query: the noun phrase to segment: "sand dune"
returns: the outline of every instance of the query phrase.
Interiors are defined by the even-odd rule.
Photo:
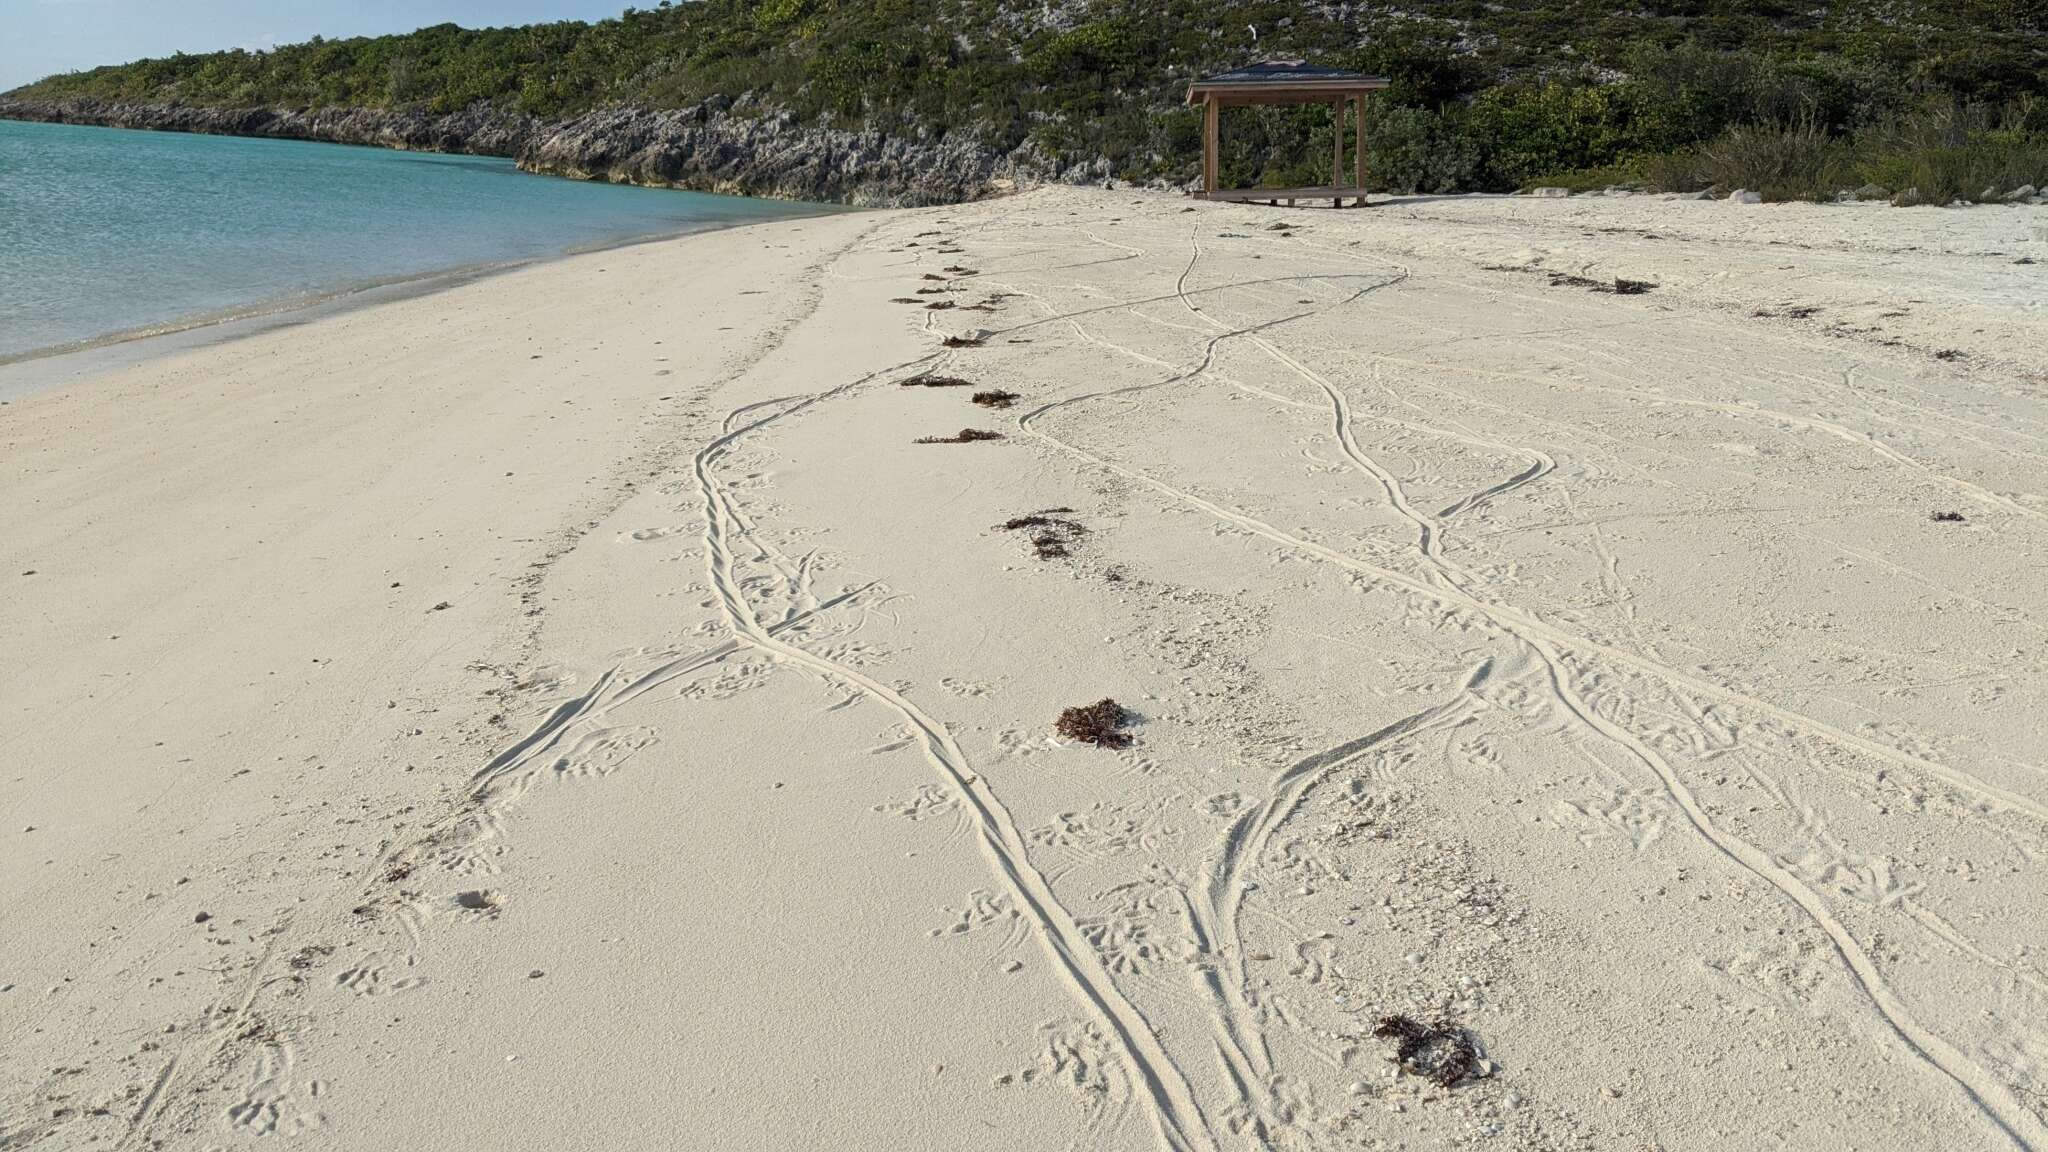
[[[1141,194],[1052,189],[970,207],[814,218],[596,254],[145,363],[0,408],[0,716],[0,1147],[709,1149],[2048,1148],[2048,806],[2041,717],[2048,702],[2048,340],[2036,209],[1757,208],[1649,199],[1416,199],[1351,213],[1214,205]],[[1111,696],[1130,712],[1127,748],[1059,741],[1059,711]],[[1442,1026],[1403,1066],[1383,1016]]]

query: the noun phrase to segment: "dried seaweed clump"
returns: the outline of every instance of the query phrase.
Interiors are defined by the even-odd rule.
[[[1003,390],[988,390],[974,393],[971,397],[971,402],[979,406],[994,409],[1008,409],[1019,398],[1019,394]]]
[[[982,347],[985,342],[984,338],[971,336],[948,336],[943,342],[943,346],[949,348],[959,348]]]
[[[961,378],[926,373],[910,377],[900,382],[901,387],[945,388],[954,387],[972,387],[972,382]]]
[[[1611,283],[1570,274],[1553,272],[1549,274],[1549,284],[1553,287],[1574,287],[1596,292],[1620,295],[1633,295],[1644,294],[1659,286],[1651,282],[1615,277]]]
[[[1060,514],[1073,512],[1071,508],[1056,508],[1009,520],[1001,526],[1004,531],[1032,530],[1032,544],[1038,559],[1052,559],[1068,557],[1087,530],[1085,526]]]
[[[1961,513],[1953,511],[1937,511],[1930,514],[1930,520],[1943,523],[1960,523],[1965,522],[1965,516]]]
[[[970,428],[965,428],[953,436],[947,437],[924,437],[914,441],[919,444],[956,444],[1000,440],[1005,438],[1002,433]]]
[[[1395,1014],[1379,1018],[1374,1029],[1375,1037],[1397,1040],[1396,1060],[1402,1072],[1425,1077],[1441,1087],[1450,1088],[1472,1075],[1479,1065],[1479,1055],[1469,1031],[1446,1019],[1426,1025],[1407,1016]]]
[[[1509,265],[1485,265],[1483,270],[1503,272],[1546,275],[1551,287],[1575,287],[1595,292],[1619,295],[1634,295],[1645,294],[1660,286],[1653,282],[1616,277],[1609,281],[1591,279],[1586,277],[1534,267]]]
[[[1131,745],[1132,737],[1122,730],[1132,719],[1126,709],[1112,699],[1106,698],[1093,704],[1066,708],[1055,722],[1055,733],[1066,739],[1113,749],[1121,749]]]

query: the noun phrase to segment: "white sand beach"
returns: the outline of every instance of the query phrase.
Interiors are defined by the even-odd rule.
[[[1641,197],[1413,198],[1348,212],[1199,203],[1148,193],[1048,189],[972,206],[806,218],[591,254],[140,363],[0,407],[0,1149],[703,1150],[2048,1149],[2048,208],[1753,207]],[[1060,710],[1111,697],[1130,711],[1128,748],[1056,740]],[[1378,1021],[1448,1025],[1403,1067]],[[970,428],[1001,439],[919,444]]]

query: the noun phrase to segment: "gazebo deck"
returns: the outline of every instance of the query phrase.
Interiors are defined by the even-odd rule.
[[[1362,203],[1366,194],[1359,187],[1319,186],[1284,188],[1254,188],[1221,189],[1199,193],[1203,198],[1224,202],[1250,203],[1332,199],[1355,197]]]

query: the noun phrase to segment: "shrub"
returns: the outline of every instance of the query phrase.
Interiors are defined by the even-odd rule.
[[[1370,184],[1398,193],[1445,193],[1480,187],[1481,155],[1477,141],[1465,130],[1465,112],[1459,105],[1441,112],[1397,106],[1380,110],[1374,117],[1368,143]]]
[[[1829,176],[1836,159],[1828,134],[1810,119],[1787,123],[1738,125],[1698,150],[1696,180],[1702,184],[1755,190],[1770,200],[1825,199],[1834,192]]]
[[[2048,133],[2027,128],[2031,108],[2014,108],[1998,114],[1943,101],[1911,115],[1892,116],[1849,135],[1831,136],[1814,120],[1735,125],[1703,145],[1633,159],[1624,166],[1544,176],[1539,182],[1589,188],[1627,172],[1646,187],[1661,191],[1688,192],[1711,186],[1755,189],[1768,200],[1829,200],[1841,192],[1873,183],[1899,192],[1900,204],[1941,204],[1982,199],[1987,190],[1999,195],[2023,184],[2048,184]]]
[[[1578,83],[1546,83],[1539,86],[1497,89],[1480,96],[1471,107],[1472,132],[1483,148],[1488,185],[1513,187],[1540,173],[1572,170],[1614,163],[1629,150],[1627,106],[1619,88]]]
[[[2026,130],[2027,109],[2011,109],[2001,115],[1944,101],[1913,117],[1893,120],[1859,135],[1851,145],[1845,169],[1858,183],[1871,182],[1902,190],[1915,190],[1912,202],[1940,204],[1981,199],[1987,189],[1999,194],[2023,184],[2048,184],[2048,133]]]
[[[627,11],[616,19],[483,29],[440,25],[400,36],[309,42],[268,51],[181,55],[53,77],[18,91],[21,100],[97,100],[302,109],[325,105],[453,112],[481,104],[555,120],[606,107],[711,108],[937,139],[954,134],[1001,153],[1028,146],[1048,171],[1079,166],[1135,180],[1194,177],[1200,153],[1201,115],[1182,104],[1189,77],[1266,56],[1294,56],[1388,75],[1393,86],[1376,100],[1371,159],[1379,185],[1401,191],[1501,190],[1564,172],[1655,170],[1695,182],[1703,148],[1725,163],[1769,160],[1759,139],[1723,140],[1737,125],[1814,125],[1830,139],[1855,143],[1837,156],[1845,170],[1875,169],[1967,197],[2026,173],[2048,128],[2048,42],[2041,0],[1850,0],[1812,12],[1786,0],[1648,0],[1629,6],[1529,2],[1389,7],[1273,0],[1097,0],[1061,6],[1023,0],[695,0]],[[1232,184],[1271,186],[1326,180],[1331,146],[1327,108],[1232,110],[1222,168]],[[1929,97],[2018,110],[2008,122],[1979,126],[1943,144],[1866,141],[1917,115],[1912,102]]]

